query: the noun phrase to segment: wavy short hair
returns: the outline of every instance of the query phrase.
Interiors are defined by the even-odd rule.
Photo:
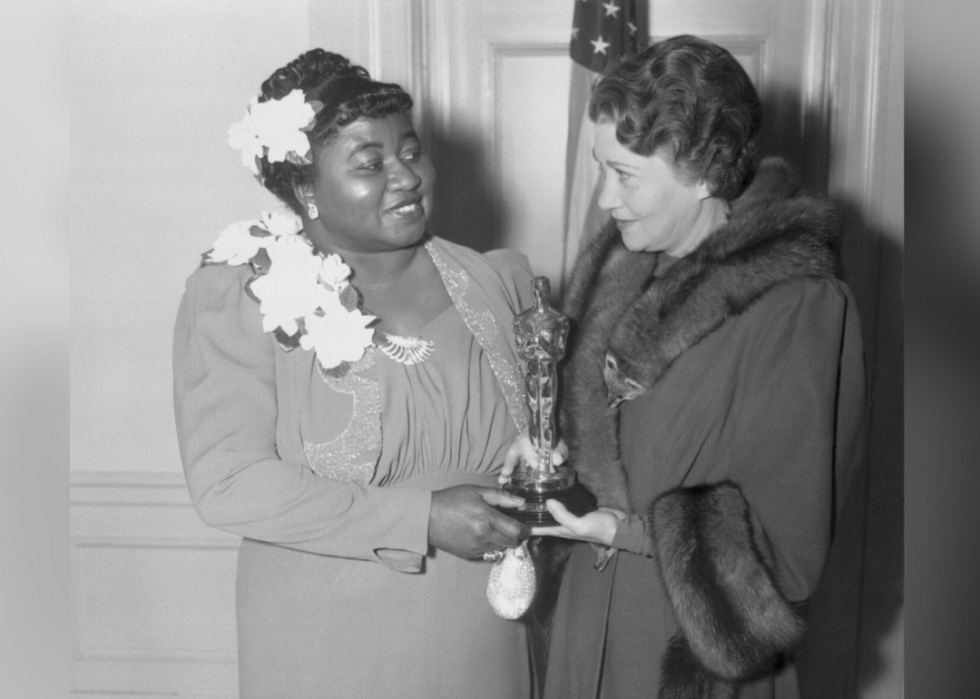
[[[616,140],[635,153],[646,157],[665,147],[684,178],[695,182],[705,180],[713,196],[731,201],[741,195],[754,173],[757,141],[761,123],[761,103],[749,76],[730,52],[717,45],[694,36],[682,35],[659,42],[642,51],[626,54],[621,61],[607,69],[594,83],[589,105],[589,116],[594,121],[608,119],[616,123]]]
[[[412,99],[399,85],[374,81],[363,67],[355,65],[343,56],[317,48],[303,54],[275,72],[262,83],[259,102],[282,98],[295,89],[302,89],[306,94],[307,101],[316,100],[324,105],[317,115],[314,126],[307,134],[313,151],[322,147],[345,126],[361,118],[381,118],[393,114],[409,112],[413,105]],[[296,187],[310,182],[314,171],[314,165],[300,165],[287,161],[270,163],[263,155],[260,165],[264,186],[294,211],[301,214],[302,209],[295,193]]]

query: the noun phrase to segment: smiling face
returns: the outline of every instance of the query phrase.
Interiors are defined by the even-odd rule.
[[[625,246],[633,251],[664,252],[671,256],[680,257],[692,251],[702,239],[710,215],[714,215],[713,207],[707,205],[710,195],[704,182],[688,183],[681,179],[675,167],[665,156],[664,151],[659,150],[646,157],[632,152],[616,140],[616,123],[608,119],[597,121],[593,154],[599,164],[601,174],[598,204],[603,210],[609,211],[617,222]]]
[[[422,151],[418,138],[406,114],[399,113],[376,119],[361,118],[344,127],[326,144],[313,152],[315,174],[311,184],[301,188],[298,194],[302,204],[313,201],[319,211],[318,220],[307,223],[306,232],[318,249],[323,251],[363,253],[388,251],[412,246],[422,238],[430,209],[435,175],[430,160]]]

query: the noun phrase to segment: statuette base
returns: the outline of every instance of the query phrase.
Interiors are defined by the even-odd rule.
[[[595,498],[578,482],[574,471],[566,466],[558,466],[557,472],[544,479],[538,479],[528,476],[526,472],[518,470],[502,488],[512,494],[523,498],[526,502],[519,508],[498,508],[503,512],[514,519],[533,526],[550,526],[558,524],[547,509],[546,500],[555,499],[562,503],[571,513],[579,517],[595,509],[596,503]]]

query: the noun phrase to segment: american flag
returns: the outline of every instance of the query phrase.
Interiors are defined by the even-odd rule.
[[[570,45],[572,63],[569,99],[569,124],[566,157],[566,174],[564,224],[565,242],[563,266],[564,279],[567,280],[580,248],[589,238],[597,233],[608,219],[608,214],[599,210],[596,203],[598,171],[591,154],[593,142],[593,126],[588,118],[587,109],[591,86],[596,76],[633,44],[640,41],[641,30],[637,25],[637,0],[573,0],[575,5]]]

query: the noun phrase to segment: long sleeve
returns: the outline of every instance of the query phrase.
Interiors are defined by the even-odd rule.
[[[202,519],[209,525],[243,536],[313,553],[379,561],[397,570],[416,573],[428,548],[428,522],[431,494],[423,490],[378,487],[317,477],[307,466],[282,460],[277,450],[277,352],[282,352],[270,335],[263,332],[258,306],[244,291],[250,268],[218,265],[200,268],[189,278],[176,323],[174,346],[174,398],[180,452],[192,499]]]
[[[840,461],[842,442],[854,441],[862,425],[864,398],[863,358],[853,300],[835,282],[807,282],[795,285],[784,293],[776,292],[776,310],[756,333],[754,343],[745,354],[750,358],[731,407],[732,435],[726,455],[728,479],[738,486],[747,501],[757,541],[783,595],[792,602],[810,598],[818,582],[830,545],[836,509],[843,495],[840,486],[854,466]]]
[[[673,640],[664,662],[664,673],[676,683],[689,672],[701,682],[714,682],[689,661],[691,652],[714,675],[728,681],[742,681],[768,671],[803,638],[804,625],[793,604],[813,595],[828,553],[835,514],[837,470],[849,466],[837,463],[838,439],[851,439],[855,415],[841,416],[840,404],[863,405],[863,379],[850,386],[840,386],[839,377],[853,373],[841,365],[855,362],[854,337],[848,337],[848,296],[832,282],[805,282],[779,292],[751,319],[738,373],[724,404],[720,447],[714,454],[713,479],[664,492],[650,507],[650,522],[663,582],[684,635]]]
[[[730,481],[738,486],[749,503],[752,528],[766,563],[774,569],[782,591],[793,601],[809,597],[819,577],[830,542],[834,516],[851,472],[863,425],[864,397],[863,360],[859,329],[852,298],[833,282],[799,282],[774,292],[737,323],[745,323],[730,351],[741,352],[741,360],[733,361],[731,385],[709,412],[688,424],[691,441],[680,438],[665,463],[686,462],[694,453],[699,465],[692,465],[696,483]],[[655,554],[653,525],[647,513],[631,515],[616,528],[615,548],[647,557]],[[716,438],[704,441],[705,430]]]
[[[630,514],[618,524],[612,544],[613,548],[639,555],[651,557],[655,554],[651,529],[648,517],[634,514]]]

